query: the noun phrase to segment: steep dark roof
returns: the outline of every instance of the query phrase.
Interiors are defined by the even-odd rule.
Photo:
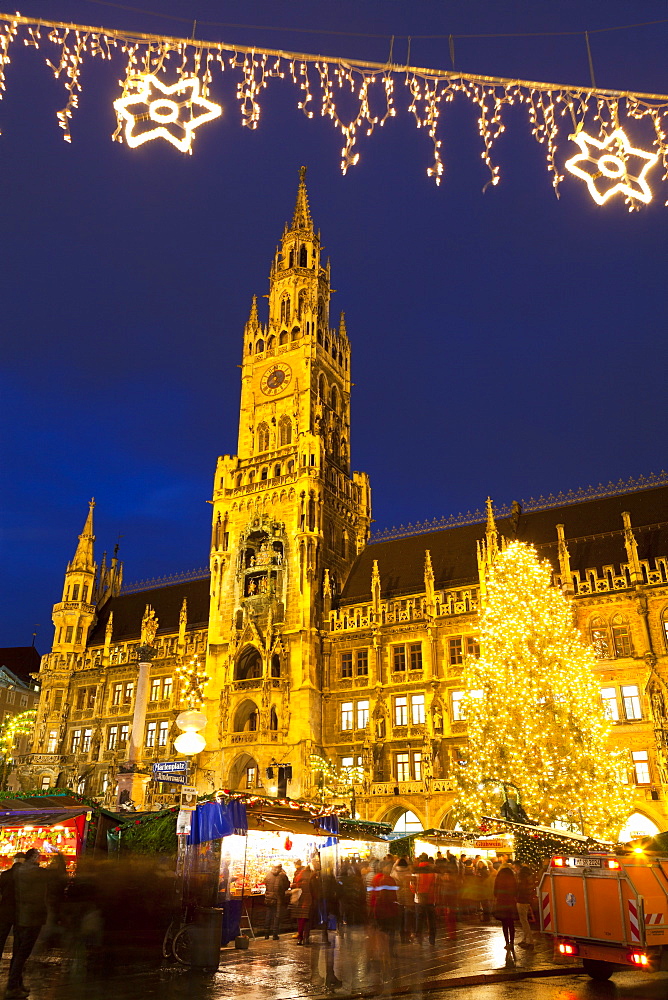
[[[571,568],[582,573],[587,569],[627,561],[622,531],[622,512],[629,511],[640,559],[649,559],[668,554],[668,486],[589,500],[578,503],[529,512],[520,516],[516,531],[510,517],[497,522],[498,531],[507,538],[517,538],[537,545],[542,558],[548,558],[558,569],[556,524],[563,524],[570,556]],[[385,598],[424,591],[425,550],[430,549],[436,589],[449,588],[475,583],[477,579],[476,542],[485,535],[485,523],[458,526],[369,544],[357,557],[343,588],[339,603],[343,605],[370,600],[373,561],[377,559],[381,583],[381,596]]]
[[[142,619],[147,603],[153,607],[159,622],[158,635],[177,632],[183,599],[187,599],[188,628],[207,625],[209,610],[209,579],[199,579],[118,596],[110,599],[102,608],[97,622],[88,639],[88,646],[103,644],[105,631],[109,616],[113,612],[113,626],[112,641],[119,641],[139,638]]]
[[[5,666],[28,685],[33,683],[29,674],[39,672],[41,659],[39,654],[33,646],[9,647],[0,648],[0,666]]]

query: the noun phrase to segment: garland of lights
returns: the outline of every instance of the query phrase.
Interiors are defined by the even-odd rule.
[[[37,714],[37,710],[31,709],[13,716],[3,724],[0,730],[0,756],[5,759],[11,757],[14,749],[15,740],[21,736],[28,736],[33,733]]]
[[[668,96],[492,77],[275,50],[133,32],[0,14],[0,97],[3,91],[13,43],[35,48],[47,47],[46,63],[65,87],[68,103],[56,114],[66,141],[71,142],[70,122],[82,89],[81,73],[86,56],[110,61],[119,51],[126,62],[121,95],[113,102],[118,124],[112,137],[133,147],[162,138],[183,152],[191,153],[196,128],[222,114],[222,106],[210,99],[215,72],[233,77],[242,125],[255,130],[261,121],[261,94],[273,79],[291,81],[299,91],[297,106],[309,118],[328,117],[342,138],[341,167],[343,174],[359,161],[359,141],[402,111],[413,115],[417,129],[425,129],[433,146],[433,161],[426,172],[439,185],[445,171],[439,129],[442,110],[459,97],[476,107],[483,160],[490,172],[490,185],[500,182],[500,169],[493,159],[495,142],[505,130],[504,111],[512,105],[525,106],[532,135],[543,146],[554,191],[558,196],[564,168],[584,182],[597,205],[618,194],[632,211],[653,198],[646,175],[662,160],[662,181],[668,180]],[[558,148],[563,136],[581,151],[563,162]],[[350,118],[343,117],[337,102],[343,96],[355,106]],[[641,149],[638,132],[650,133],[651,150]]]
[[[349,795],[354,791],[354,784],[361,784],[364,778],[364,769],[359,765],[336,767],[321,756],[313,753],[309,759],[309,765],[314,774],[320,774],[322,783],[318,790],[322,800]]]
[[[204,701],[204,690],[210,678],[201,664],[198,657],[194,656],[190,661],[186,662],[181,661],[177,667],[176,672],[177,677],[180,682],[180,700],[187,705],[190,710],[200,709]]]

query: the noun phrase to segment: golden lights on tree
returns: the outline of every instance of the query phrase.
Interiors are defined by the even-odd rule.
[[[16,741],[23,736],[29,737],[33,734],[37,714],[36,710],[31,709],[13,716],[5,721],[0,729],[0,757],[6,759],[10,758],[14,750]]]
[[[223,82],[231,78],[244,127],[256,130],[261,118],[261,94],[273,80],[291,82],[298,90],[297,106],[308,118],[327,117],[342,137],[341,166],[343,174],[359,161],[359,141],[402,113],[412,114],[417,128],[425,131],[433,148],[433,160],[426,173],[439,185],[445,173],[440,132],[443,109],[456,100],[465,100],[477,110],[482,159],[490,173],[489,185],[499,184],[501,170],[495,160],[496,144],[506,129],[507,110],[514,105],[525,107],[531,133],[544,149],[548,169],[557,195],[566,170],[585,181],[593,198],[623,194],[631,210],[651,199],[646,175],[655,162],[663,161],[662,181],[668,179],[668,96],[500,78],[393,64],[385,64],[133,32],[0,14],[0,97],[4,88],[12,47],[16,42],[35,49],[46,49],[46,62],[57,80],[62,80],[69,99],[57,115],[66,140],[71,142],[70,119],[78,104],[83,63],[87,57],[110,60],[119,55],[126,61],[121,96],[114,103],[118,123],[113,137],[134,146],[162,137],[182,151],[191,152],[194,129],[220,115],[220,106],[210,98],[215,71]],[[563,164],[559,143],[571,135],[582,151]],[[651,135],[652,153],[638,146],[643,131]],[[611,149],[610,141],[632,133],[634,141]],[[633,157],[651,157],[637,173]],[[624,131],[619,124],[623,115],[628,122]]]
[[[188,661],[181,661],[176,670],[176,675],[179,682],[181,703],[187,704],[189,709],[199,709],[204,701],[204,691],[209,679],[204,667],[200,663],[199,658],[195,655]]]
[[[309,759],[309,765],[313,774],[317,776],[318,796],[322,803],[333,798],[339,798],[347,796],[354,792],[354,785],[362,783],[364,776],[364,768],[359,765],[344,766],[338,768],[319,755],[313,753]]]
[[[480,659],[466,662],[464,680],[466,695],[463,703],[469,740],[466,758],[456,769],[458,793],[453,814],[464,828],[497,811],[495,789],[514,784],[520,791],[522,806],[531,821],[545,827],[556,821],[568,821],[578,814],[587,835],[613,839],[630,812],[632,789],[623,783],[624,759],[607,745],[611,725],[606,718],[594,670],[596,659],[573,622],[573,607],[565,595],[551,584],[552,570],[548,561],[540,561],[533,547],[514,540],[495,554],[487,571],[485,603],[480,617]]]

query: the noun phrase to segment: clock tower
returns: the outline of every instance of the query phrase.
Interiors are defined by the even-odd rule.
[[[337,328],[330,327],[330,266],[321,262],[320,236],[313,228],[302,167],[293,219],[285,228],[271,266],[267,324],[261,322],[255,296],[244,332],[238,455],[218,458],[214,484],[209,635],[206,748],[200,761],[217,787],[271,790],[265,771],[273,764],[290,765],[293,774],[287,792],[292,798],[308,794],[310,754],[322,746],[322,692],[328,608],[368,536],[371,512],[368,476],[350,470],[350,349],[343,314]]]

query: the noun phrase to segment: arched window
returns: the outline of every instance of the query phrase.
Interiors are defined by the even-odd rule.
[[[249,473],[248,480],[249,484],[253,483],[255,479],[255,473],[253,469]]]
[[[401,812],[397,818],[393,828],[394,832],[406,834],[419,832],[423,830],[422,824],[416,814],[408,810]],[[398,780],[402,780],[401,776]]]
[[[266,481],[268,478],[268,469],[266,466],[262,468],[260,477],[261,481]]]
[[[265,422],[263,422],[258,426],[257,433],[257,450],[260,452],[269,450],[270,443],[269,428]]]
[[[296,326],[292,328],[291,335],[291,339],[294,343],[299,337],[300,333],[300,327]]]
[[[271,676],[274,678],[280,678],[281,674],[281,665],[280,656],[277,654],[273,654],[271,662]]]
[[[278,731],[278,716],[276,710],[274,706],[271,706],[269,727],[271,731]]]
[[[338,393],[337,388],[334,384],[331,389],[331,393],[330,400],[331,407],[334,412],[338,412]]]
[[[243,650],[236,663],[235,670],[235,680],[244,680],[262,677],[262,661],[260,652],[254,646],[247,646]]]
[[[263,353],[265,348],[264,340],[263,339],[259,339],[256,343],[255,352],[256,354],[261,353]]]
[[[252,341],[249,341],[248,343],[247,352],[248,354],[252,354],[253,346]]]
[[[279,344],[282,345],[286,344],[288,341],[288,331],[286,330],[282,330],[279,337]]]
[[[252,701],[247,699],[240,704],[236,711],[234,716],[233,727],[233,732],[255,732],[258,728],[259,713],[256,704]]]
[[[294,472],[294,461],[290,460],[288,463],[287,470],[287,474],[291,476]]]
[[[236,487],[237,489],[241,488],[243,480],[243,478],[242,474],[239,474],[236,479]]]
[[[267,350],[274,350],[276,345],[276,339],[274,335],[272,335],[268,338],[267,345]]]
[[[632,655],[631,635],[628,620],[623,616],[617,613],[612,620],[612,633],[613,645],[616,657],[628,657]]]
[[[592,646],[598,659],[606,659],[610,657],[610,645],[607,625],[601,616],[594,616],[590,622],[590,633]]]
[[[283,446],[291,444],[292,438],[292,432],[291,421],[289,417],[283,414],[279,421],[279,446]]]
[[[291,268],[294,266],[294,251],[290,250],[288,259],[289,263],[288,262],[288,267]]]
[[[286,292],[281,299],[280,314],[280,321],[282,325],[288,325],[290,318],[290,297]]]
[[[274,466],[274,478],[279,478],[281,475],[281,466],[282,465],[278,464]]]
[[[297,318],[301,321],[303,317],[305,311],[306,305],[306,292],[303,288],[298,294],[297,309]]]
[[[300,261],[299,266],[303,268],[307,268],[308,264],[308,254],[307,247],[304,245],[301,246],[299,260]]]
[[[326,385],[324,374],[321,373],[318,380],[318,396],[319,400],[323,402],[325,401]]]

